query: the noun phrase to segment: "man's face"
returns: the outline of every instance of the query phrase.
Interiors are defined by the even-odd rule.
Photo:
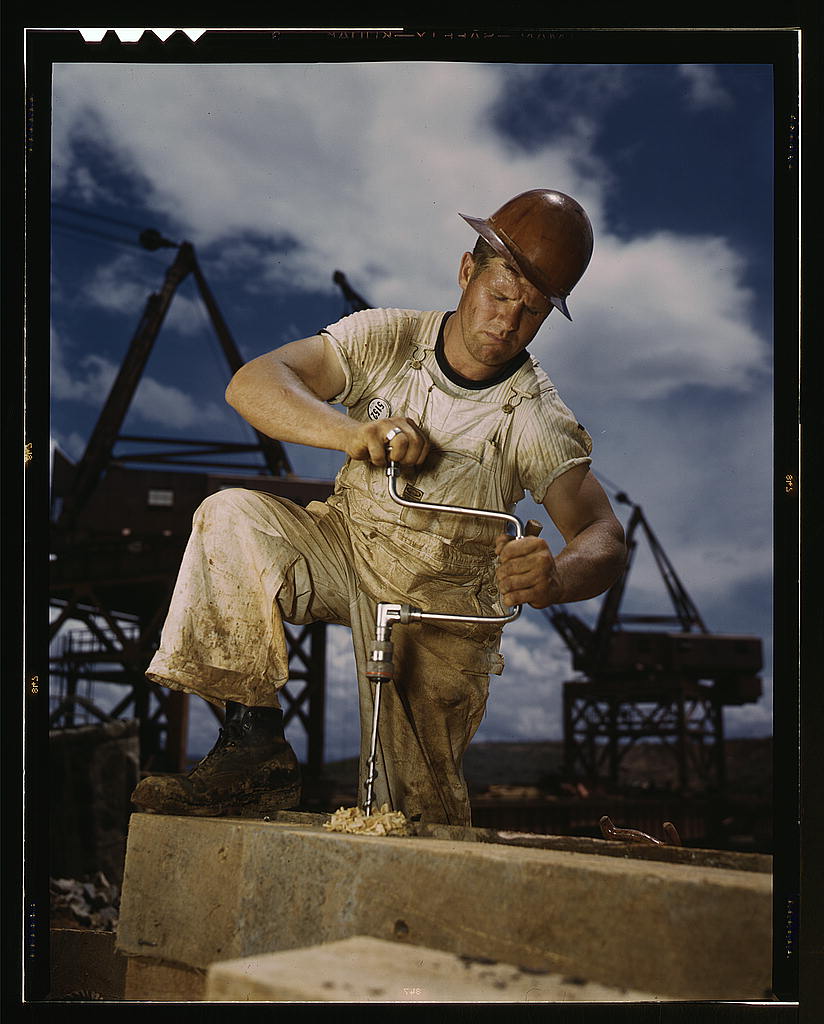
[[[494,376],[499,368],[523,350],[532,340],[553,307],[551,303],[527,281],[513,271],[500,259],[492,260],[475,278],[471,277],[475,262],[468,251],[462,256],[458,281],[463,292],[455,316],[455,325],[446,354],[449,361],[457,371],[470,379],[481,380]]]

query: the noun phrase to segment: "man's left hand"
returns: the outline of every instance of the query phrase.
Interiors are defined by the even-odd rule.
[[[508,607],[524,604],[528,604],[537,609],[543,608],[560,601],[561,583],[553,555],[546,541],[538,537],[525,536],[517,540],[503,533],[496,538],[496,551],[499,563],[496,573],[496,578],[504,605]]]

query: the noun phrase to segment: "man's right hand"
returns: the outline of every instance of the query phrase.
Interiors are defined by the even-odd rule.
[[[325,336],[317,335],[286,344],[247,363],[234,374],[226,393],[227,402],[256,429],[274,439],[344,452],[352,458],[382,467],[387,465],[387,448],[391,460],[403,466],[421,466],[430,451],[430,444],[415,422],[405,417],[394,417],[361,423],[329,404],[344,388],[346,379],[340,363]],[[388,445],[386,437],[394,430],[398,431]]]
[[[359,424],[346,448],[347,453],[352,459],[372,462],[375,466],[386,466],[390,459],[402,466],[421,466],[430,452],[430,442],[412,420],[404,417],[394,417]],[[387,443],[387,436],[394,431],[400,431],[393,434],[391,441]]]

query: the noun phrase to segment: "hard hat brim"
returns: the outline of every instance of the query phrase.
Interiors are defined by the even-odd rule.
[[[532,275],[528,273],[528,268],[522,267],[516,256],[501,238],[487,219],[473,217],[458,213],[479,235],[485,239],[502,259],[518,274],[530,280]],[[568,319],[572,321],[564,296],[549,294],[539,288],[542,294]]]

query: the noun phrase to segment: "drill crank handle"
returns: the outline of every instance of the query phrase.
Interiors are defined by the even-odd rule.
[[[513,526],[515,530],[515,540],[524,536],[522,523],[516,516],[507,513],[490,510],[451,505],[444,505],[404,499],[397,491],[397,480],[398,472],[397,463],[389,460],[385,472],[387,477],[390,497],[399,505],[419,510],[456,513],[477,517],[501,520]]]
[[[444,511],[477,516],[501,519],[513,525],[516,531],[514,539],[524,536],[537,536],[543,531],[543,524],[536,520],[530,518],[524,527],[518,518],[510,514],[489,510],[457,506],[433,504],[417,501],[408,501],[398,494],[396,481],[398,473],[397,464],[390,460],[386,468],[386,474],[388,478],[390,495],[395,502],[405,507],[438,511]]]
[[[416,509],[461,514],[501,520],[514,526],[515,532],[513,539],[519,539],[524,536],[538,536],[542,530],[542,524],[536,520],[529,520],[525,529],[516,515],[490,510],[406,500],[397,493],[397,483],[398,469],[396,463],[390,460],[385,471],[387,477],[390,497],[399,505]],[[498,616],[480,616],[425,612],[413,607],[402,605],[403,613],[407,621],[446,621],[476,623],[485,623],[491,625],[503,625],[513,621],[519,617],[522,609],[519,604],[510,613]]]

